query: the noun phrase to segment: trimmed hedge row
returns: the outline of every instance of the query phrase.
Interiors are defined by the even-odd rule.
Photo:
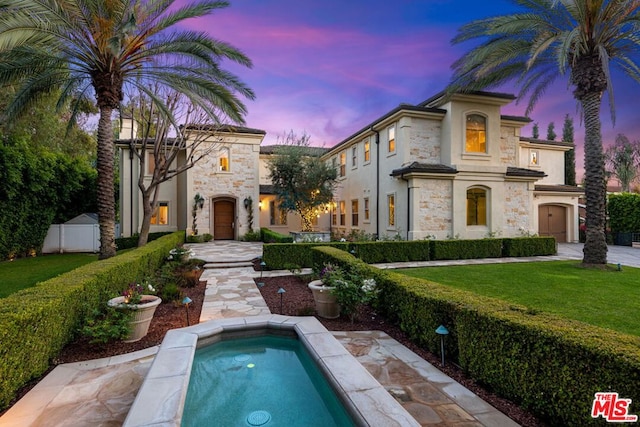
[[[271,230],[267,228],[260,228],[261,236],[261,240],[266,243],[293,243],[293,237],[284,235]]]
[[[130,237],[116,238],[115,240],[117,249],[120,250],[133,248],[137,247],[138,243],[139,236],[136,234]],[[152,232],[154,233],[149,233],[148,238],[148,243],[168,234],[172,234],[172,232]]]
[[[263,248],[263,258],[269,269],[285,269],[292,264],[301,267],[311,267],[313,262],[311,248],[318,246],[328,246],[340,248],[346,251],[351,252],[368,264],[376,263],[460,259],[531,256],[538,255],[550,255],[556,253],[556,243],[554,237],[523,237],[517,238],[469,240],[443,240],[360,242],[307,243],[283,244],[265,244]]]
[[[48,369],[50,361],[73,337],[78,328],[94,310],[123,289],[127,283],[138,280],[153,273],[162,263],[170,250],[184,241],[184,230],[161,238],[141,248],[107,259],[88,264],[0,300],[0,409],[6,408],[15,395],[16,391],[30,380],[39,376]]]
[[[368,266],[368,271],[381,290],[379,309],[390,321],[396,321],[415,343],[439,355],[440,340],[434,329],[443,323],[450,332],[445,341],[447,360],[454,360],[475,379],[554,425],[573,426],[602,425],[605,421],[591,419],[591,406],[596,392],[613,391],[635,403],[640,401],[640,337],[623,334],[550,314],[537,312],[522,306],[383,270]],[[319,261],[337,263],[346,268],[364,268],[350,254],[325,247],[313,249]],[[637,406],[633,405],[630,413],[638,413]]]

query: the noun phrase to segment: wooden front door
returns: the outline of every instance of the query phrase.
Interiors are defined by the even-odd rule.
[[[555,237],[557,242],[562,243],[567,242],[567,226],[566,207],[553,205],[544,205],[539,207],[539,235],[544,236],[551,236]]]
[[[222,200],[214,202],[214,240],[233,240],[235,236],[235,204],[233,201]]]

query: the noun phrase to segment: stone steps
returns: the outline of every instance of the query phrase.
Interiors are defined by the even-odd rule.
[[[253,267],[253,263],[250,261],[230,261],[226,262],[209,262],[204,265],[204,269],[221,269],[236,268],[240,268]]]

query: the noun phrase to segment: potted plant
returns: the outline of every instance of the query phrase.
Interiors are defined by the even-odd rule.
[[[154,314],[157,307],[162,301],[158,296],[154,295],[155,290],[151,284],[142,285],[134,282],[129,284],[127,288],[122,292],[120,296],[113,298],[108,301],[108,306],[121,310],[130,310],[132,313],[132,318],[130,322],[130,332],[124,342],[133,342],[138,341],[144,337],[147,333]]]
[[[365,279],[355,270],[347,272],[340,267],[330,264],[326,264],[320,273],[320,280],[312,282],[308,285],[312,291],[316,305],[316,310],[319,316],[327,318],[335,318],[339,317],[341,313],[350,316],[351,323],[354,321],[362,304],[372,302],[375,298],[377,294],[377,289],[375,280],[371,278]]]
[[[188,261],[191,255],[192,257],[193,255],[193,250],[182,247],[177,247],[169,251],[170,255],[170,259],[178,261],[184,263]]]

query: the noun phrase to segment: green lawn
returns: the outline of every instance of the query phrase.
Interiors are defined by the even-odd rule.
[[[608,270],[604,271],[581,268],[576,261],[554,261],[548,262],[495,264],[418,268],[395,270],[405,275],[422,278],[457,288],[523,305],[531,308],[553,313],[595,325],[635,335],[640,337],[640,269],[623,267],[622,271]]]
[[[22,289],[34,286],[37,283],[54,277],[83,265],[97,260],[98,256],[94,254],[57,254],[53,255],[47,255],[29,258],[22,258],[11,261],[0,262],[0,298],[3,298]]]

